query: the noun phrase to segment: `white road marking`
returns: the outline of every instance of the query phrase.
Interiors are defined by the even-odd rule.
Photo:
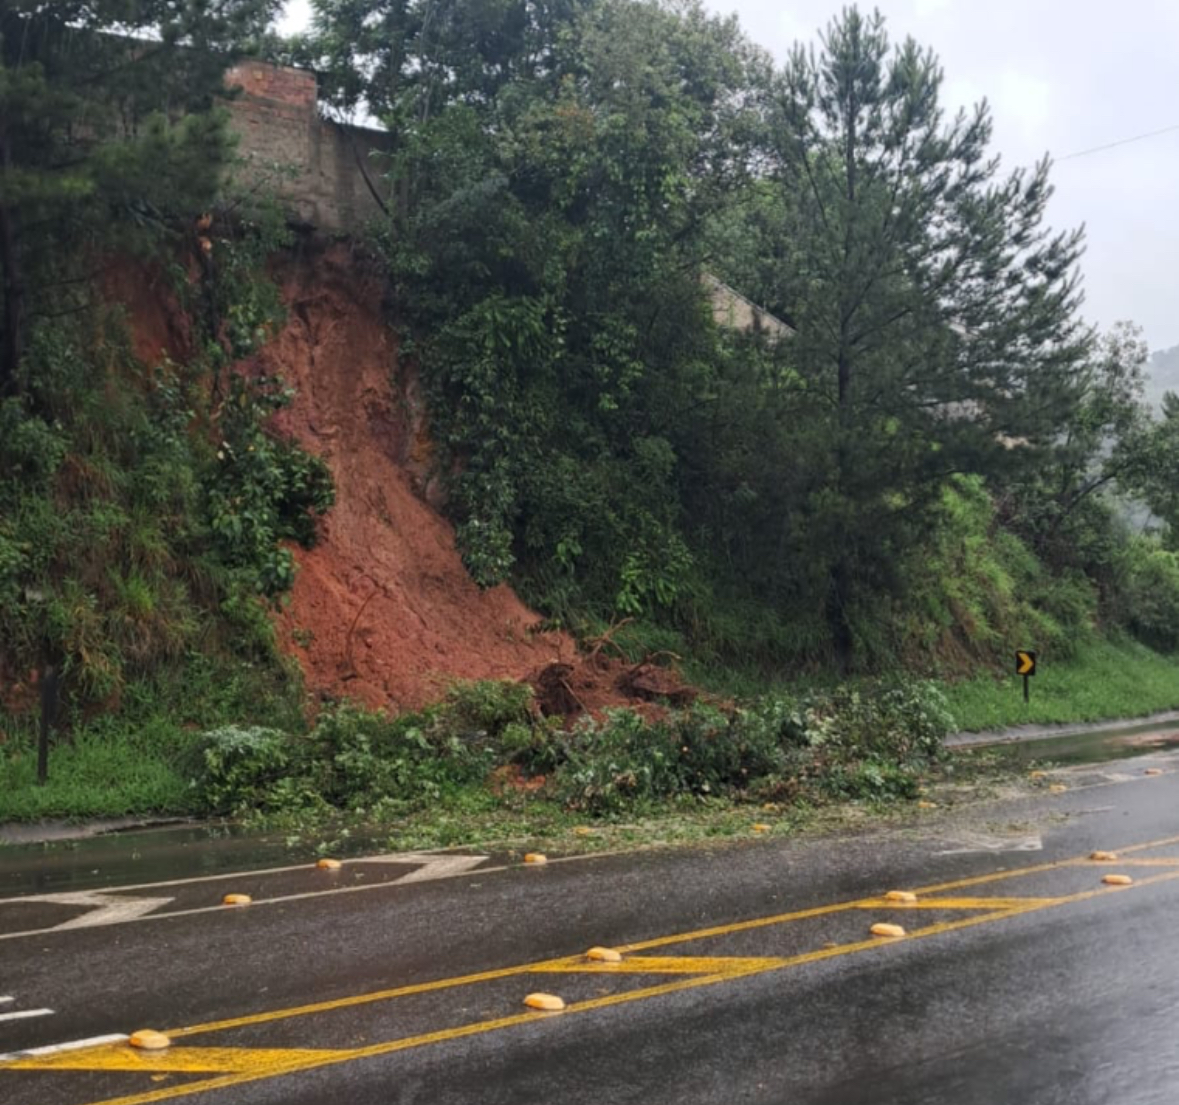
[[[23,901],[90,907],[88,912],[51,927],[55,929],[77,929],[137,919],[173,901],[174,897],[129,898],[102,891],[85,891],[60,893],[17,899]]]
[[[11,1021],[48,1015],[52,1015],[54,1010],[47,1008],[42,1008],[38,1009],[14,1011],[5,1013],[0,1013],[0,1022]]]
[[[109,887],[99,891],[84,893],[99,893],[122,894],[140,890],[155,890],[160,888],[294,872],[314,870],[314,861],[298,864],[250,870],[228,870],[222,873],[137,884]],[[439,869],[444,869],[439,861],[461,859],[482,862],[489,858],[485,855],[473,856],[427,852],[423,853],[397,853],[375,856],[358,856],[344,861],[345,865],[369,863],[439,864]],[[58,895],[17,896],[0,898],[0,906],[13,902],[61,900]]]
[[[383,882],[366,883],[257,899],[248,908],[253,912],[261,907],[328,896],[394,889],[406,882],[406,878]],[[124,918],[107,924],[134,923],[190,916],[209,913],[227,913],[226,907],[222,904]],[[548,863],[549,868],[564,863],[593,860],[633,854],[633,850],[621,848],[587,855],[578,855],[551,858]],[[53,934],[60,926],[0,934],[0,941]],[[498,873],[520,869],[518,864],[505,864],[500,866],[479,868],[478,875]],[[438,880],[477,873],[472,871],[455,871],[448,875],[440,874],[433,876]],[[0,899],[0,908],[8,901],[28,902],[41,899],[30,897]],[[231,911],[236,916],[241,916],[241,911]],[[355,862],[366,862],[365,858],[358,858]],[[307,865],[299,865],[296,869],[306,869]],[[175,885],[174,884],[146,884],[144,885]],[[203,878],[190,881],[207,881]],[[222,879],[230,876],[216,876]]]
[[[1038,835],[1032,835],[1025,837],[1009,837],[991,836],[981,834],[965,834],[958,839],[958,847],[936,851],[934,855],[955,855],[981,852],[995,854],[1007,852],[1026,852],[1043,850],[1042,838]]]
[[[468,872],[483,863],[488,857],[481,855],[448,855],[408,853],[366,857],[364,862],[391,863],[409,862],[422,863],[421,867],[393,881],[396,884],[413,883],[451,877]]]
[[[0,1004],[10,1003],[14,1001],[14,996],[0,996]]]
[[[130,1038],[125,1034],[116,1033],[103,1035],[51,1045],[37,1047],[9,1053],[0,1054],[0,1062],[10,1061],[115,1043],[120,1043]]]
[[[309,865],[303,865],[242,873],[200,877],[98,891],[68,892],[0,899],[0,908],[7,902],[39,903],[90,907],[86,913],[45,929],[0,935],[0,939],[28,935],[35,931],[44,932],[81,929],[138,920],[174,901],[175,897],[126,897],[127,891],[165,886],[171,887],[191,883],[309,870]],[[386,882],[385,886],[428,881],[461,875],[484,863],[489,857],[479,854],[473,855],[426,853],[397,853],[359,858],[351,862],[407,865],[416,868],[403,876]],[[314,891],[304,895],[290,895],[258,901],[289,900],[326,893],[337,893],[350,888],[334,887],[324,891]],[[203,909],[173,911],[169,916],[181,915],[203,911]]]

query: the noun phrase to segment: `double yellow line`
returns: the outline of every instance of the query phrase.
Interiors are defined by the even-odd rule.
[[[583,956],[552,959],[221,1020],[172,1030],[166,1035],[179,1039],[329,1012],[409,996],[529,974],[595,973],[674,974],[689,976],[647,987],[571,1003],[560,1016],[584,1013],[868,951],[894,943],[935,936],[1020,915],[1132,890],[1179,878],[1179,857],[1138,857],[1124,861],[1136,867],[1160,866],[1164,871],[1126,886],[1102,886],[1058,897],[930,897],[1081,866],[1109,869],[1082,856],[917,888],[918,901],[905,905],[874,896],[663,936],[618,947],[628,957],[618,964],[589,963]],[[137,1053],[123,1044],[11,1060],[0,1064],[0,1080],[5,1070],[146,1071],[223,1071],[227,1073],[198,1082],[166,1087],[95,1102],[90,1105],[142,1105],[475,1036],[530,1023],[554,1015],[529,1011],[351,1049],[181,1047],[158,1053]],[[973,915],[917,928],[901,940],[873,938],[827,947],[786,957],[697,957],[633,955],[638,952],[726,936],[854,910],[929,910],[971,910]],[[1179,844],[1179,836],[1121,848],[1119,855],[1135,854]]]

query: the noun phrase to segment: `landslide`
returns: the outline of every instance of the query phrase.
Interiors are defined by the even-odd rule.
[[[273,272],[287,309],[285,324],[257,356],[238,366],[238,371],[280,376],[297,391],[293,403],[276,416],[276,428],[328,462],[336,487],[336,503],[325,518],[317,547],[293,550],[299,566],[289,604],[276,616],[281,645],[300,662],[308,688],[321,694],[356,699],[372,707],[415,708],[439,698],[451,679],[519,679],[538,666],[574,652],[573,642],[560,634],[535,632],[539,620],[506,585],[482,591],[470,579],[457,552],[452,527],[420,496],[428,491],[430,455],[420,394],[413,374],[398,362],[396,337],[385,321],[381,281],[345,243],[305,248],[276,262]]]
[[[288,313],[283,327],[256,357],[238,366],[238,371],[280,376],[297,391],[293,403],[276,416],[276,428],[328,462],[336,487],[336,499],[313,550],[293,549],[299,566],[289,604],[276,616],[281,644],[300,664],[309,690],[326,696],[354,698],[374,708],[413,709],[439,699],[453,679],[517,679],[533,683],[542,712],[571,716],[609,706],[652,701],[650,675],[603,655],[581,656],[568,635],[539,631],[541,620],[505,585],[481,591],[470,578],[456,548],[454,530],[438,511],[433,461],[421,390],[412,368],[399,361],[396,336],[386,322],[382,281],[346,243],[308,248],[281,260],[273,269]],[[664,672],[657,690],[683,687],[672,674]]]

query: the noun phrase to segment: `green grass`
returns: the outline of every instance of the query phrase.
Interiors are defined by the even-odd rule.
[[[140,720],[105,718],[78,727],[73,736],[56,744],[51,755],[49,784],[36,787],[32,720],[10,728],[0,748],[0,821],[196,813],[197,796],[189,784],[185,760],[195,726],[174,720],[158,709],[136,711]],[[1000,678],[988,675],[943,686],[951,709],[962,730],[994,729],[1027,723],[1066,723],[1139,716],[1179,707],[1179,658],[1166,657],[1128,640],[1091,644],[1073,659],[1056,663],[1042,656],[1029,706],[1022,702],[1020,681],[1013,675]],[[555,838],[566,841],[585,818],[542,799],[498,799],[485,792],[473,792],[390,825],[399,847],[442,847],[456,844],[517,838],[543,842]],[[669,804],[631,815],[637,821],[671,819],[657,835],[665,836],[674,822],[682,822],[687,833],[729,832],[718,827],[731,815],[716,808],[701,820],[698,807]],[[241,712],[240,693],[230,693],[225,701],[202,701],[199,713],[223,718]],[[734,832],[750,818],[749,807],[733,807]],[[608,835],[622,845],[628,844],[627,833],[612,829]],[[276,721],[291,721],[275,706],[266,711]]]
[[[1025,705],[1022,698],[1022,681],[1013,674],[999,678],[989,675],[943,686],[949,705],[961,729],[974,731],[994,729],[1029,723],[1069,723],[1142,716],[1179,707],[1179,658],[1163,656],[1140,644],[1127,640],[1098,642],[1086,647],[1075,658],[1055,664],[1041,656],[1037,675],[1031,679],[1031,702]]]
[[[171,723],[149,722],[132,733],[112,734],[108,726],[84,727],[73,739],[52,748],[49,782],[41,788],[35,783],[36,751],[30,739],[19,739],[8,746],[0,758],[0,821],[25,821],[54,817],[69,818],[188,813],[193,810],[193,796],[179,764],[189,743],[189,735]]]

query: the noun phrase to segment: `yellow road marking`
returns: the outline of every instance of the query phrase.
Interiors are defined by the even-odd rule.
[[[616,974],[620,973],[675,974],[714,974],[718,976],[730,977],[751,972],[775,969],[786,964],[786,959],[771,957],[682,957],[678,956],[646,957],[631,956],[618,963],[592,962],[580,957],[549,961],[531,968],[529,973],[593,973]]]
[[[1148,867],[1179,867],[1179,858],[1142,858],[1120,859],[1113,861],[1102,861],[1100,866],[1105,867],[1127,866]]]
[[[406,996],[525,974],[544,964],[521,965],[415,984],[278,1010],[246,1015],[174,1030],[168,1033],[174,1038],[223,1030],[313,1014]],[[825,916],[859,908],[866,902],[879,901],[873,897],[794,911],[773,916],[738,922],[616,946],[620,952],[631,952],[695,941],[714,936],[721,936],[813,917]],[[916,889],[917,894],[927,895],[991,883],[1090,863],[1087,854],[1079,857],[946,882]],[[1120,849],[1121,854],[1179,844],[1179,835]]]
[[[209,1092],[271,1077],[384,1055],[510,1028],[554,1015],[542,1013],[525,1013],[455,1027],[421,1035],[355,1049],[321,1061],[311,1061],[270,1071],[259,1070],[243,1074],[231,1074],[185,1086],[170,1087],[89,1103],[93,1105],[145,1105],[190,1094]],[[913,932],[902,941],[882,941],[875,938],[828,949],[822,949],[782,959],[767,971],[782,969],[867,950],[891,946],[1012,916],[1016,911],[1006,910],[939,923]],[[699,976],[571,1004],[559,1016],[563,1017],[730,981],[766,971],[756,969],[735,974]]]
[[[1141,880],[1130,887],[1100,887],[1057,898],[943,899],[986,903],[992,911],[924,927],[897,941],[864,940],[782,958],[680,957],[701,969],[710,962],[719,965],[719,970],[628,992],[617,993],[569,1005],[563,1015],[586,1012],[870,950],[874,950],[1032,912],[1179,879],[1179,871],[1167,871]],[[546,1018],[549,1014],[527,1012],[348,1050],[302,1050],[303,1058],[293,1059],[300,1049],[172,1049],[188,1051],[255,1052],[258,1064],[247,1071],[235,1070],[216,1078],[95,1102],[91,1105],[140,1105],[225,1088],[280,1075],[304,1071],[488,1033]],[[589,968],[581,956],[500,969],[283,1010],[279,1010],[169,1031],[171,1037],[213,1032],[388,999],[394,997],[555,969],[554,965],[574,963]],[[618,950],[637,950],[682,943],[861,908],[882,899],[862,899],[683,933],[632,944]],[[1089,863],[1087,856],[969,878],[918,889],[924,895],[995,882]],[[1122,855],[1179,843],[1179,836],[1120,849]],[[46,1062],[57,1057],[42,1056],[19,1061],[22,1069],[55,1069]],[[58,1069],[97,1069],[82,1064],[83,1057],[110,1050],[104,1047],[74,1052],[78,1066]],[[634,960],[675,961],[676,957],[630,957]],[[600,974],[614,965],[595,964],[591,969]],[[958,908],[986,908],[981,905]]]
[[[47,1070],[209,1072],[246,1072],[264,1070],[270,1072],[311,1062],[316,1064],[349,1055],[348,1051],[324,1049],[247,1048],[235,1047],[182,1047],[148,1052],[121,1044],[59,1052],[54,1054],[16,1060],[7,1065],[8,1069]]]
[[[1056,903],[1058,899],[1046,897],[971,897],[943,898],[930,897],[911,902],[901,903],[890,901],[884,898],[871,900],[857,904],[856,908],[864,910],[923,910],[943,909],[948,910],[1005,909],[1042,908]]]
[[[783,958],[768,968],[757,968],[731,974],[698,976],[643,989],[611,995],[569,1005],[561,1016],[591,1011],[725,982],[738,978],[803,965],[858,952],[889,947],[1042,909],[1089,899],[1101,894],[1116,893],[1179,878],[1179,872],[1167,872],[1141,881],[1133,887],[1117,888],[1105,887],[1047,901],[1049,905],[1002,910],[935,924],[912,932],[900,941],[882,941],[875,938]],[[145,1105],[189,1094],[202,1093],[287,1074],[384,1055],[506,1029],[550,1016],[542,1013],[525,1013],[460,1026],[337,1053],[330,1053],[330,1057],[239,1074],[231,1074],[189,1085],[172,1087],[89,1103],[93,1105]]]

